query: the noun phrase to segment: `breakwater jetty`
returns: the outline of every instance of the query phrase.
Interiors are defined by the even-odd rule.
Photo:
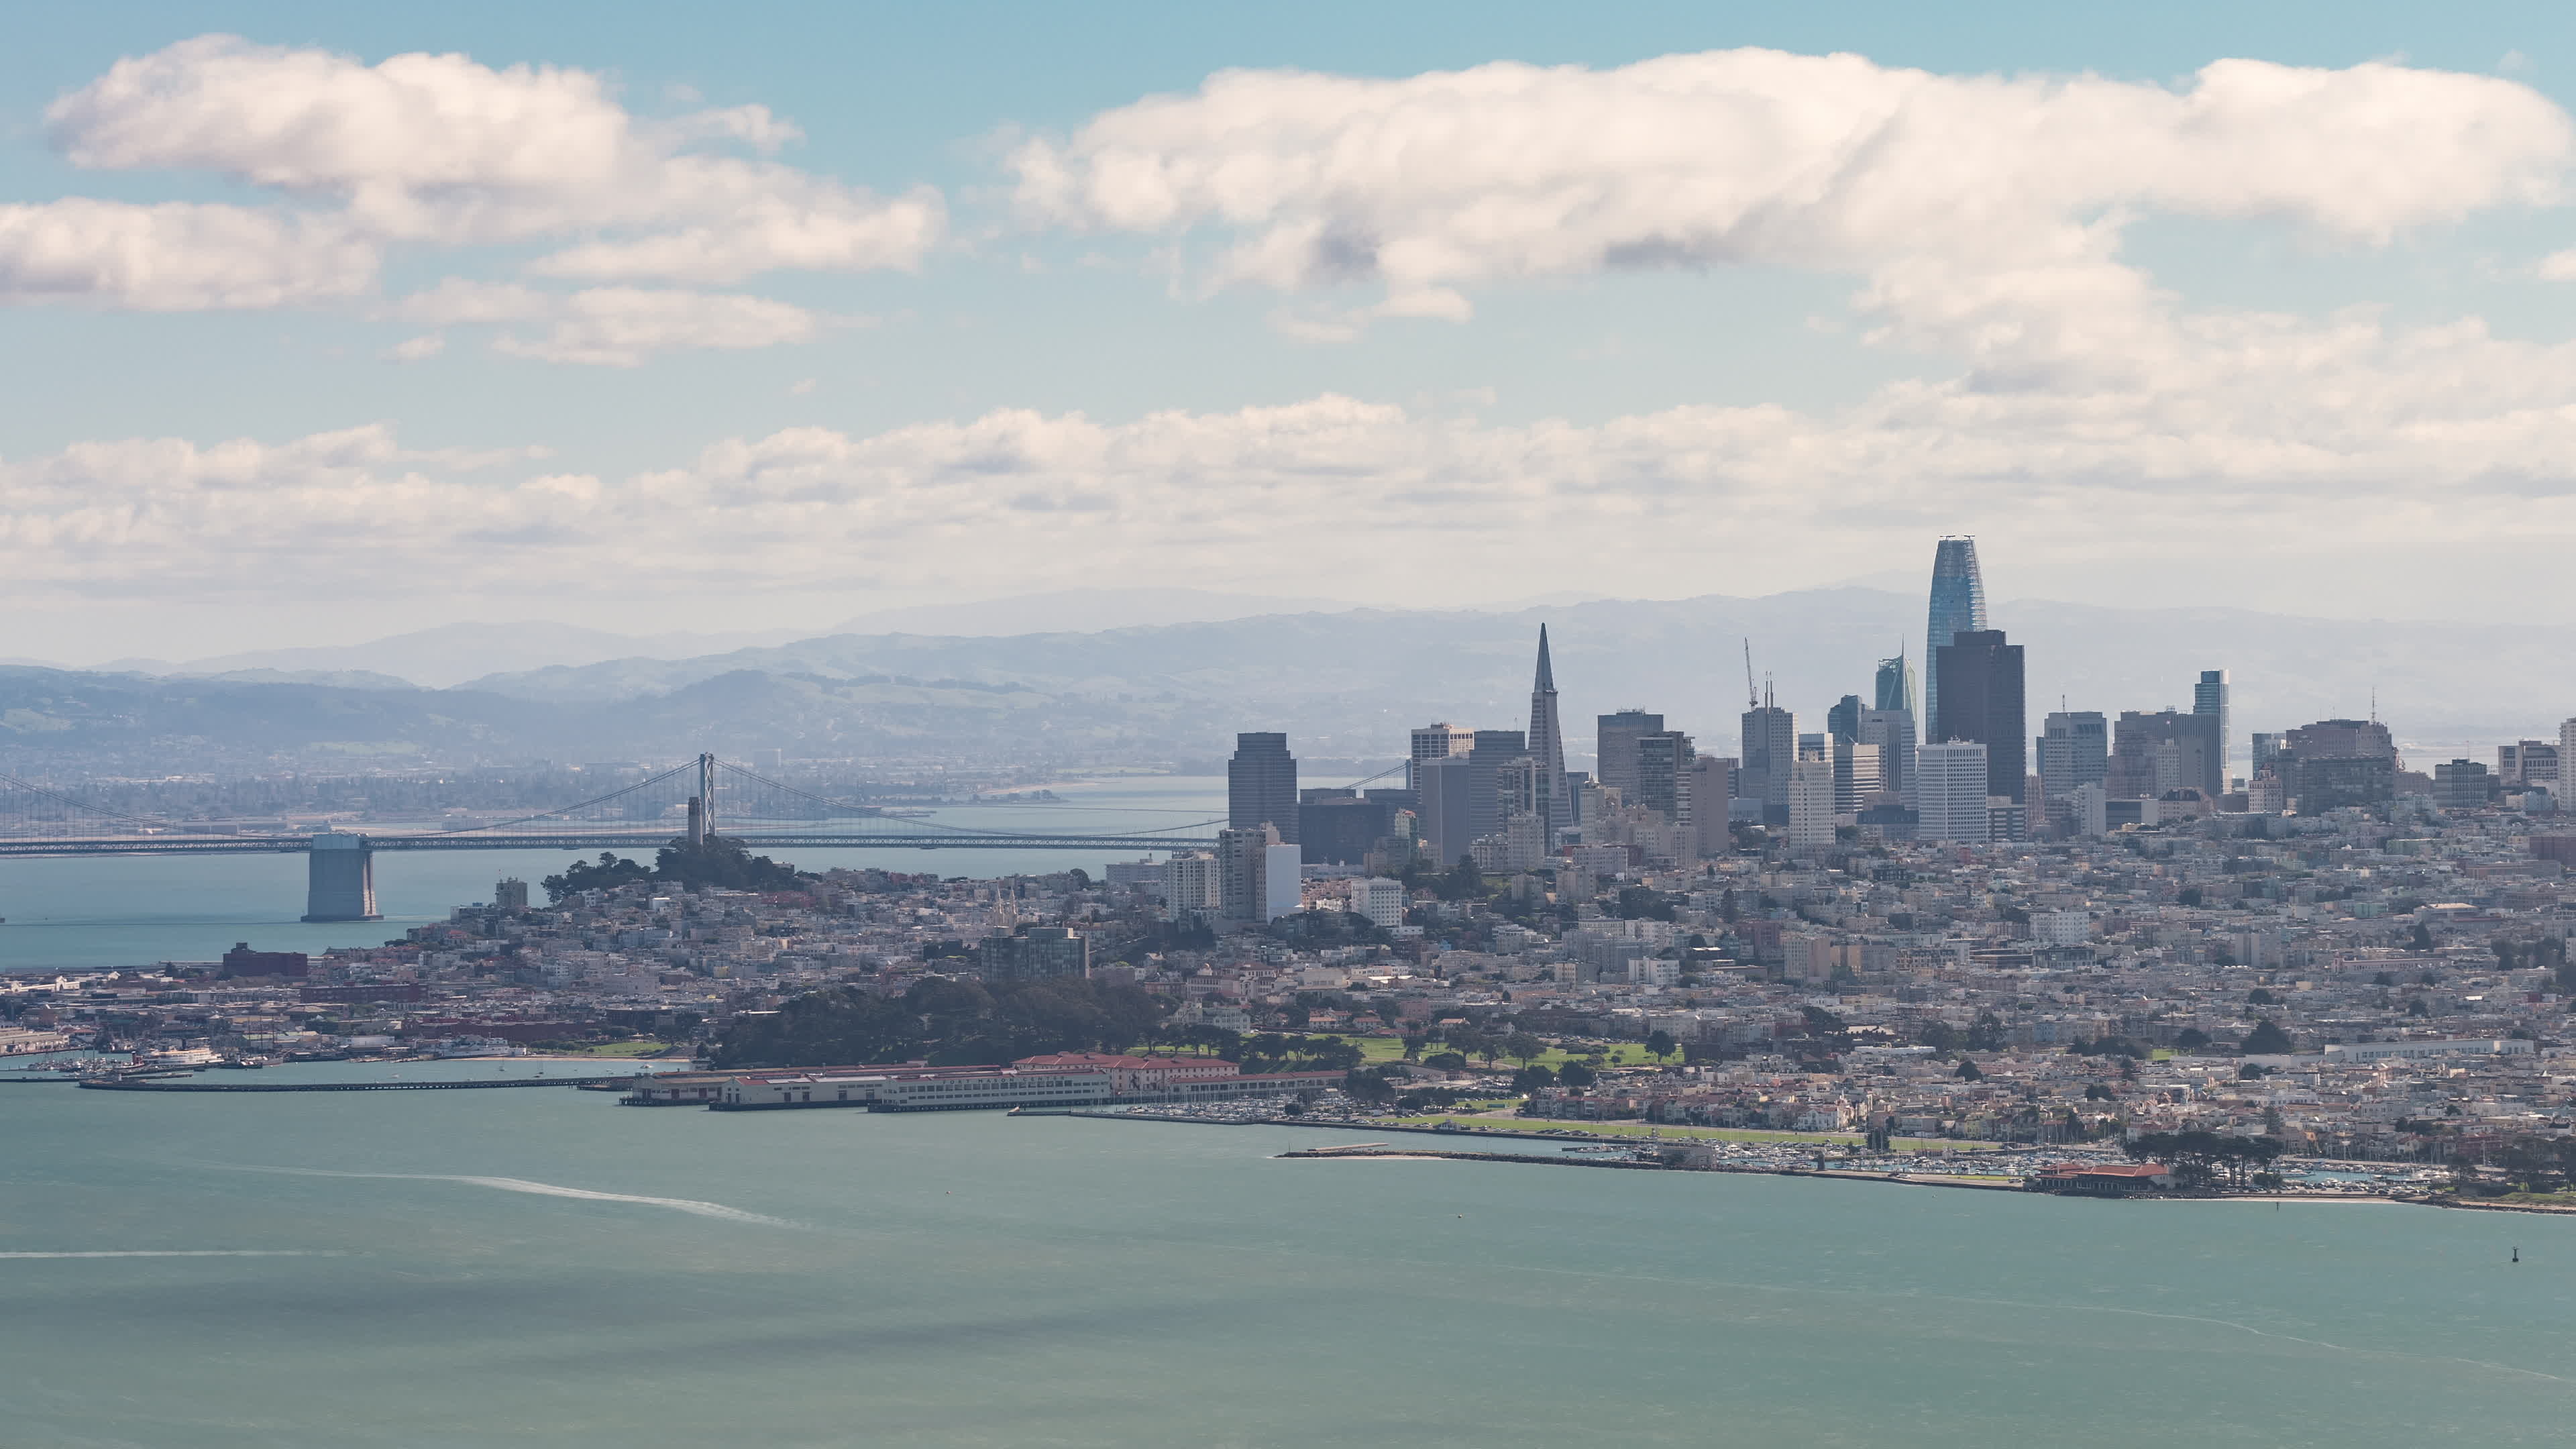
[[[77,1084],[84,1089],[160,1093],[276,1093],[469,1090],[560,1087],[608,1089],[623,1088],[634,1080],[632,1073],[609,1076],[534,1077],[521,1079],[274,1083],[255,1083],[86,1079]]]

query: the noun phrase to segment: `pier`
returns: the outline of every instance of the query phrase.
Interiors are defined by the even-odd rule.
[[[78,1082],[83,1089],[167,1093],[272,1093],[459,1090],[562,1087],[622,1088],[635,1080],[633,1073],[608,1076],[548,1077],[517,1079],[283,1083],[253,1083],[87,1079]]]

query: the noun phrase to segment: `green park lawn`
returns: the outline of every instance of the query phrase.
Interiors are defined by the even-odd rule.
[[[657,1040],[642,1040],[606,1043],[596,1043],[573,1047],[547,1049],[547,1054],[553,1055],[632,1059],[654,1056],[667,1049],[670,1044]]]

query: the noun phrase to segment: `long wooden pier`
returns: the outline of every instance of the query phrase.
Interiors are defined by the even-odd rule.
[[[635,1079],[632,1073],[620,1075],[444,1080],[352,1082],[248,1083],[179,1081],[124,1081],[109,1079],[83,1079],[78,1084],[82,1089],[172,1093],[268,1093],[399,1091],[621,1086]]]

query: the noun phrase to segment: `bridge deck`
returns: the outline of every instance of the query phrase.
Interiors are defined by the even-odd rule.
[[[1213,837],[1108,835],[729,833],[723,837],[754,849],[889,849],[893,850],[1014,849],[1106,851],[1208,849],[1215,845]],[[312,837],[131,836],[123,837],[0,837],[0,859],[97,855],[310,853]],[[362,835],[368,851],[656,849],[674,839],[667,830],[647,834],[625,833]]]

